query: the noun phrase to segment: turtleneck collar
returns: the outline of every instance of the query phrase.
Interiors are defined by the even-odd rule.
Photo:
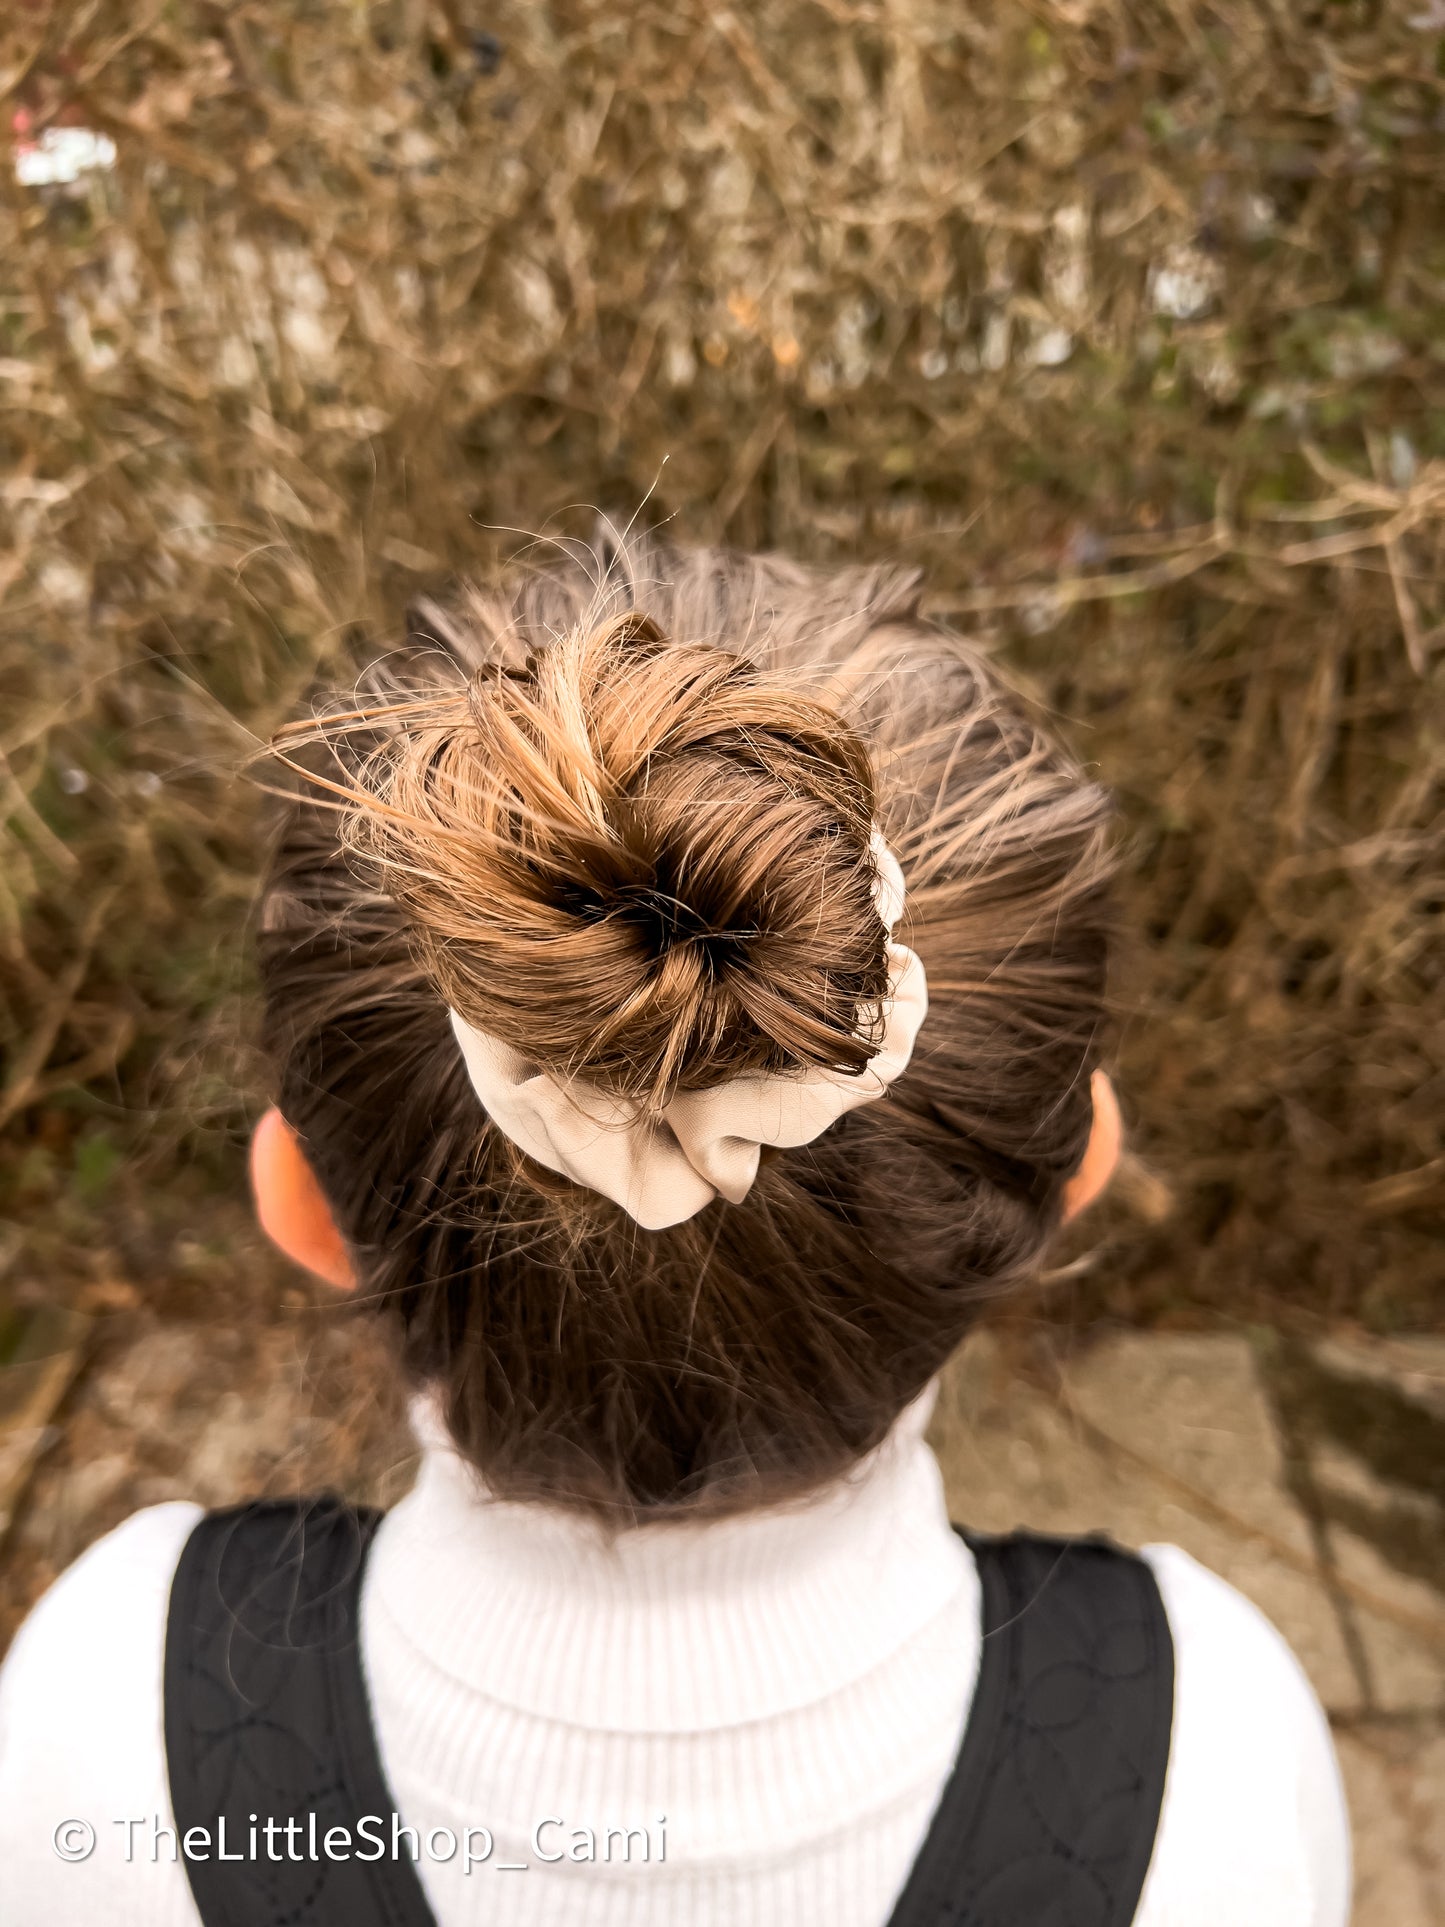
[[[387,1516],[371,1556],[366,1605],[459,1685],[527,1714],[621,1732],[697,1731],[766,1718],[813,1703],[867,1676],[951,1606],[977,1622],[974,1564],[949,1525],[938,1467],[922,1435],[934,1402],[931,1389],[904,1413],[884,1443],[847,1477],[804,1502],[711,1522],[656,1524],[610,1534],[593,1520],[558,1508],[496,1500],[452,1445],[432,1402],[419,1399],[412,1414],[424,1452],[416,1488]]]

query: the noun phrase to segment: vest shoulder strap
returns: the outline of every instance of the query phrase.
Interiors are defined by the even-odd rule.
[[[979,1568],[983,1598],[983,1637],[979,1678],[962,1747],[888,1927],[1126,1927],[1135,1915],[1152,1853],[1167,1772],[1173,1709],[1173,1651],[1169,1624],[1148,1564],[1101,1539],[1046,1538],[1024,1533],[994,1538],[965,1532]]]
[[[249,1505],[204,1517],[186,1544],[172,1585],[165,1664],[165,1732],[172,1803],[193,1895],[206,1927],[435,1927],[407,1842],[393,1850],[394,1809],[374,1735],[358,1642],[360,1581],[379,1515],[326,1499]],[[965,1536],[979,1565],[983,1598],[982,1659],[969,1720],[958,1758],[888,1927],[1125,1927],[1134,1917],[1151,1856],[1168,1762],[1173,1700],[1173,1650],[1163,1604],[1147,1564],[1100,1540]]]
[[[171,1797],[178,1833],[195,1851],[181,1854],[204,1927],[435,1927],[406,1841],[393,1853],[394,1802],[387,1788],[371,1722],[358,1638],[360,1580],[380,1514],[325,1497],[297,1502],[255,1503],[203,1517],[183,1549],[171,1589],[164,1672],[165,1736]]]

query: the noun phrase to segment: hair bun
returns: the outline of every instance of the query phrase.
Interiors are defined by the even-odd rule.
[[[677,1089],[707,1087],[744,1072],[810,1064],[859,1071],[874,1047],[855,1033],[861,1008],[886,994],[887,965],[869,845],[875,807],[873,771],[862,740],[836,713],[728,650],[668,641],[646,615],[634,611],[541,648],[522,668],[484,669],[456,693],[392,709],[384,746],[364,767],[349,839],[379,864],[385,888],[407,908],[425,961],[448,1005],[552,1070],[581,1076],[619,1095],[665,1097]]]

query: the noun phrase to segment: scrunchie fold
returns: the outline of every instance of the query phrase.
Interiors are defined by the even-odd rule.
[[[876,830],[870,844],[876,871],[874,901],[888,934],[889,989],[879,1008],[883,1026],[882,1045],[860,1074],[824,1070],[745,1074],[709,1090],[678,1093],[658,1115],[646,1116],[636,1100],[615,1098],[579,1080],[560,1082],[504,1041],[479,1030],[453,1009],[449,1016],[473,1086],[491,1121],[524,1152],[548,1168],[612,1199],[647,1230],[662,1229],[693,1217],[719,1194],[733,1203],[743,1202],[757,1174],[763,1144],[789,1149],[815,1140],[845,1113],[880,1098],[907,1066],[928,1007],[925,967],[914,950],[890,940],[906,898],[901,868]]]

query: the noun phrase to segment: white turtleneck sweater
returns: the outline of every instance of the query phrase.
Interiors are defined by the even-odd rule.
[[[936,1463],[922,1437],[924,1401],[849,1480],[801,1506],[698,1526],[655,1526],[626,1533],[610,1543],[585,1520],[489,1498],[425,1412],[418,1485],[384,1520],[371,1554],[362,1600],[363,1661],[388,1784],[402,1817],[425,1841],[435,1828],[493,1851],[468,1873],[437,1832],[418,1870],[440,1927],[883,1927],[917,1850],[967,1724],[979,1657],[979,1586],[971,1555],[950,1528]],[[163,1504],[136,1515],[93,1547],[56,1584],[22,1629],[0,1676],[0,1919],[6,1927],[197,1927],[184,1867],[152,1847],[153,1826],[171,1824],[162,1728],[163,1643],[170,1581],[184,1540],[200,1514],[192,1504]],[[1176,1649],[1176,1708],[1163,1816],[1137,1920],[1141,1927],[1343,1927],[1348,1918],[1349,1836],[1337,1770],[1322,1711],[1291,1652],[1258,1610],[1175,1547],[1146,1553],[1162,1590]],[[97,1836],[85,1860],[66,1862],[52,1845],[58,1827],[85,1820]],[[622,1837],[605,1829],[637,1829],[624,1862]]]

